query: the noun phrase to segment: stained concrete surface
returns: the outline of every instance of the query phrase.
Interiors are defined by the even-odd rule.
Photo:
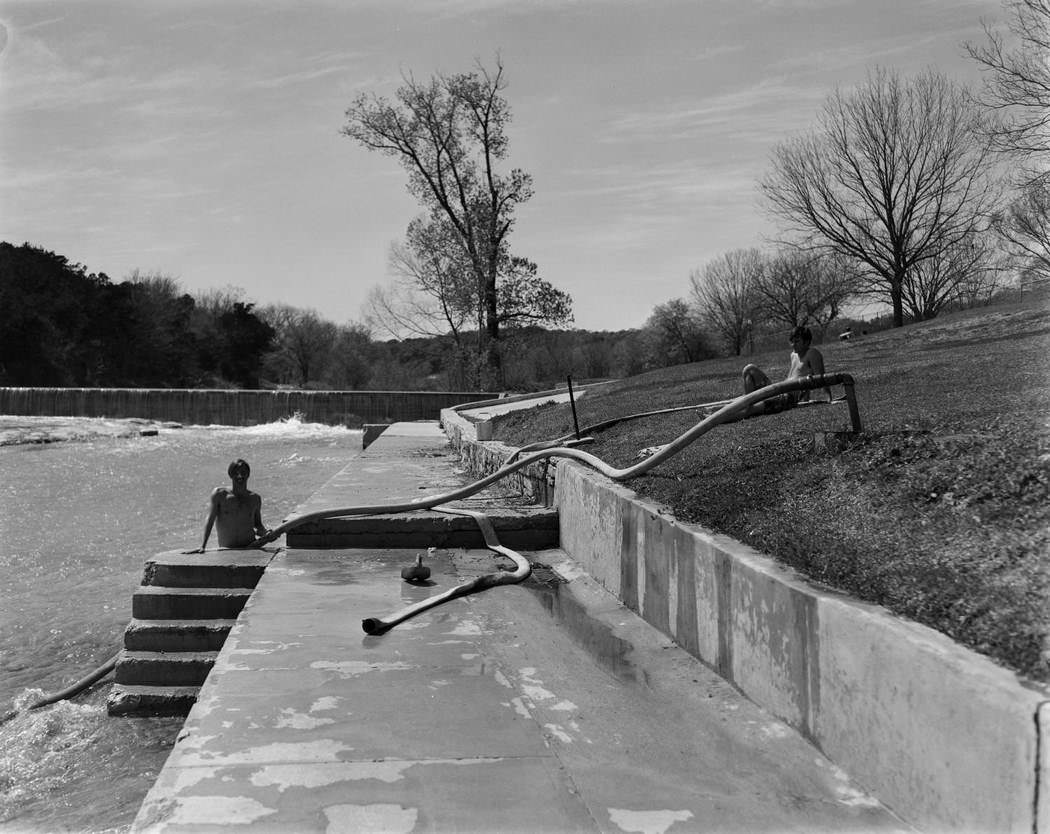
[[[567,584],[551,571],[523,586],[500,588],[424,613],[380,637],[365,636],[359,624],[363,616],[386,613],[459,582],[464,574],[497,569],[497,558],[485,551],[436,552],[431,559],[434,586],[414,587],[400,581],[399,568],[413,560],[415,551],[287,551],[275,559],[225,646],[154,789],[143,805],[134,830],[174,832],[206,830],[299,831],[898,831],[902,825],[787,726],[773,719],[578,574]],[[550,550],[539,556],[558,562],[564,558]]]
[[[392,612],[472,576],[506,567],[506,559],[481,549],[432,552],[432,586],[412,586],[400,581],[400,568],[412,562],[420,550],[292,550],[276,556],[232,631],[159,779],[142,806],[134,831],[549,831],[671,832],[686,831],[886,831],[907,828],[788,726],[774,719],[598,587],[557,549],[530,554],[541,567],[525,585],[500,587],[426,612],[380,636],[364,635],[361,619]],[[414,429],[380,438],[369,450],[371,477],[334,478],[314,501],[361,503],[361,493],[400,495],[450,479],[454,466],[436,433]],[[431,460],[433,471],[397,466],[397,460]]]

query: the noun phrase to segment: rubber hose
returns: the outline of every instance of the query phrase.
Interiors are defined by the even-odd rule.
[[[546,449],[531,453],[503,465],[500,469],[472,483],[449,492],[395,504],[363,505],[315,511],[292,518],[253,542],[252,547],[259,547],[279,537],[289,530],[309,522],[333,518],[364,515],[377,515],[428,509],[473,495],[514,472],[538,461],[553,457],[568,458],[588,465],[603,475],[615,481],[623,481],[646,473],[676,454],[718,425],[736,420],[745,415],[751,406],[786,393],[821,388],[840,383],[852,386],[854,380],[847,374],[833,374],[781,381],[736,398],[705,418],[651,456],[632,466],[620,469],[612,467],[597,457],[581,450],[565,446]]]
[[[450,600],[500,585],[515,584],[524,581],[531,573],[531,564],[518,553],[500,544],[490,520],[485,514],[469,509],[437,507],[438,512],[472,517],[479,524],[487,548],[510,558],[515,562],[516,571],[483,575],[454,587],[446,591],[415,603],[385,617],[370,617],[362,620],[362,628],[368,635],[378,635],[384,633],[400,623],[420,613]]]
[[[27,707],[25,711],[34,710],[49,705],[61,700],[65,700],[73,697],[113,671],[120,654],[116,654],[105,663],[69,686],[57,692],[43,695]],[[0,725],[18,715],[20,711],[14,710],[0,718]]]

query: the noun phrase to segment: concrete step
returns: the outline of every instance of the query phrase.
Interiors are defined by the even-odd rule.
[[[150,620],[182,620],[235,619],[252,593],[253,588],[185,588],[145,585],[136,589],[133,595],[132,614],[134,618]]]
[[[222,646],[236,619],[181,620],[177,619],[167,620],[133,619],[126,628],[124,634],[124,648],[130,651],[187,652],[218,651]]]
[[[150,686],[114,684],[107,699],[107,711],[110,716],[168,716],[187,715],[198,698],[199,686]]]
[[[159,652],[122,650],[118,659],[115,671],[115,679],[117,684],[175,687],[198,686],[203,683],[212,667],[218,652]]]
[[[328,519],[308,523],[289,531],[286,535],[287,547],[307,549],[352,548],[485,548],[484,539],[476,522],[468,517],[426,510],[383,515]],[[558,513],[554,508],[531,507],[477,507],[489,516],[501,544],[517,550],[539,550],[559,547]]]
[[[179,551],[170,551],[158,554],[146,561],[142,585],[172,587],[227,588],[254,588],[273,556],[273,552],[260,550],[228,550],[209,550],[202,554],[185,554]]]

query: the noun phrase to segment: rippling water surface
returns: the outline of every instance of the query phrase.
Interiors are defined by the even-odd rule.
[[[263,497],[263,521],[272,528],[360,451],[360,431],[291,421],[250,428],[194,427],[161,431],[160,436],[0,447],[0,715],[33,700],[36,695],[61,689],[111,657],[119,648],[123,630],[131,616],[131,598],[148,556],[163,550],[199,546],[210,489],[229,482],[225,471],[229,461],[242,456],[253,466],[249,487]],[[0,727],[0,832],[126,831],[170,749],[183,719],[163,718],[109,718],[105,712],[108,681],[75,700],[20,714]]]

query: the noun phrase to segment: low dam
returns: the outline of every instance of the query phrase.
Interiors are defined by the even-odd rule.
[[[498,394],[490,392],[268,390],[8,387],[0,389],[0,414],[23,416],[64,416],[150,419],[200,425],[213,424],[247,426],[274,422],[299,413],[310,422],[358,427],[366,423],[375,423],[437,419],[442,409],[465,403],[495,398]]]

